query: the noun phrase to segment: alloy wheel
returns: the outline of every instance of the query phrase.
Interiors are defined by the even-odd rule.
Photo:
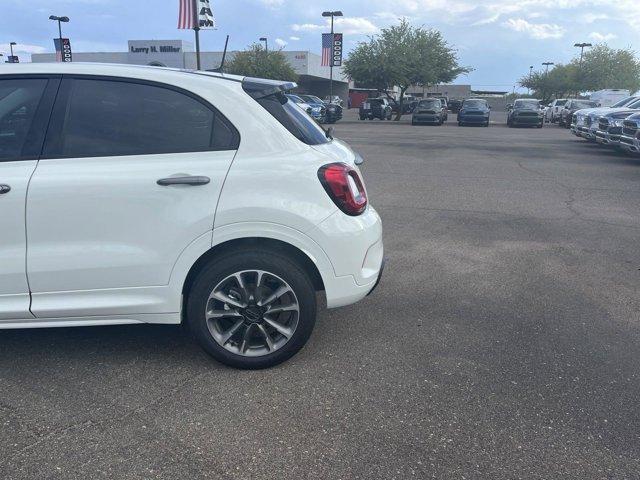
[[[268,355],[283,347],[292,337],[296,330],[300,315],[300,306],[294,291],[286,281],[274,274],[263,270],[246,270],[231,274],[221,281],[212,291],[206,303],[205,313],[208,330],[216,342],[225,349],[237,355],[252,357]]]

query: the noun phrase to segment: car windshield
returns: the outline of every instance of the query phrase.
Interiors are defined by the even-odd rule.
[[[434,108],[441,107],[441,103],[440,100],[423,100],[419,102],[418,106],[421,108]]]
[[[305,101],[300,97],[296,95],[288,94],[286,97],[296,103],[299,104],[305,103]]]
[[[638,98],[636,98],[633,102],[627,105],[623,105],[631,109],[640,109],[640,99]]]
[[[590,108],[597,107],[597,106],[596,102],[589,101],[583,100],[575,100],[571,102],[571,108],[583,109],[584,108]]]
[[[611,108],[616,108],[626,106],[635,103],[638,99],[638,97],[628,97],[614,104]]]
[[[526,100],[516,100],[514,104],[514,108],[519,109],[539,109],[540,105],[540,104],[538,100],[530,100],[524,99]]]
[[[482,100],[465,100],[463,103],[463,107],[468,108],[483,108],[487,106],[486,101]]]
[[[311,95],[301,95],[300,98],[309,103],[324,103],[319,98]]]

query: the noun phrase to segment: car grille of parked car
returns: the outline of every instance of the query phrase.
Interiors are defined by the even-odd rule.
[[[519,112],[518,115],[520,116],[527,117],[531,117],[538,116],[538,112],[533,112],[525,111],[523,112]]]
[[[623,134],[628,136],[633,137],[638,133],[638,126],[636,122],[628,120],[624,120]]]
[[[609,127],[609,120],[606,118],[600,118],[598,124],[598,128],[603,131],[607,131]]]
[[[416,113],[423,114],[427,114],[434,115],[437,113],[433,110],[421,110],[423,109],[417,111],[419,112]]]
[[[468,112],[464,112],[465,115],[482,115],[485,113],[481,111],[470,111]]]

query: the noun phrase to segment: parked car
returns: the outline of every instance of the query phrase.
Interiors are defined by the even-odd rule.
[[[313,118],[320,123],[324,123],[326,114],[326,107],[323,105],[312,105],[308,103],[299,96],[294,94],[286,94],[287,98],[292,101]]]
[[[359,117],[361,121],[367,119],[372,120],[375,118],[382,120],[391,120],[392,116],[392,108],[387,98],[382,97],[378,98],[367,99],[359,108]]]
[[[323,119],[321,123],[325,123],[332,124],[336,122],[342,118],[343,114],[342,107],[336,104],[327,104],[322,101],[319,97],[311,95],[300,94],[299,97],[308,104],[312,107],[319,107],[324,109],[324,114]]]
[[[620,138],[620,148],[626,151],[637,155],[640,154],[640,113],[636,113],[626,118],[623,122],[623,132]]]
[[[560,114],[561,109],[563,108],[567,101],[567,99],[555,99],[548,105],[548,109],[545,112],[545,120],[551,123],[555,123],[559,120]]]
[[[332,95],[334,96],[326,96],[323,101],[327,104],[332,104],[339,105],[340,107],[344,108],[344,102],[342,98],[337,95]]]
[[[419,101],[412,115],[412,125],[428,123],[432,124],[441,125],[448,119],[448,114],[445,106],[442,105],[442,100],[435,98],[428,98]]]
[[[625,89],[606,89],[593,92],[590,96],[590,100],[594,101],[598,106],[603,107],[609,107],[630,96],[630,91]]]
[[[563,127],[570,128],[571,123],[573,114],[579,110],[593,108],[597,107],[597,104],[594,102],[589,100],[575,99],[569,99],[565,104],[561,110],[560,116],[558,120],[559,126]]]
[[[463,100],[457,99],[450,99],[448,103],[448,108],[450,112],[454,113],[458,113],[463,104]]]
[[[523,126],[535,126],[542,129],[544,121],[543,112],[541,108],[541,104],[539,100],[531,99],[518,99],[511,105],[507,105],[507,123],[508,127]]]
[[[0,251],[0,329],[184,322],[203,348],[222,363],[241,368],[265,368],[284,361],[301,349],[311,334],[316,318],[316,294],[322,290],[329,308],[355,303],[371,292],[379,280],[384,258],[380,217],[370,205],[358,165],[362,159],[344,143],[331,137],[284,94],[296,84],[203,72],[192,72],[149,67],[80,63],[61,64],[31,63],[4,66],[0,75],[0,197],[2,220]]]
[[[610,107],[601,107],[579,110],[574,113],[571,123],[571,131],[577,136],[595,141],[595,134],[598,128],[598,118],[602,115],[609,113],[615,110],[622,111],[628,109],[640,109],[640,97],[631,96]]]
[[[490,122],[490,114],[491,108],[486,100],[482,99],[465,99],[461,108],[457,115],[458,126],[470,125],[473,124],[488,127]]]
[[[417,97],[409,96],[404,96],[402,104],[402,113],[403,115],[407,114],[412,113],[417,105],[419,100]],[[390,99],[389,103],[392,109],[392,113],[397,114],[400,108],[400,102],[394,99]]]
[[[615,110],[599,117],[597,124],[598,126],[594,136],[597,143],[612,146],[619,146],[621,137],[623,132],[624,120],[635,113],[635,110],[617,111]]]

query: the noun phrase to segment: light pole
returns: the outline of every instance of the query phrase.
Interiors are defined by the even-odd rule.
[[[268,41],[267,37],[262,37],[258,40],[265,43],[265,51],[268,55]]]
[[[588,47],[592,47],[592,43],[577,43],[573,46],[581,49],[579,67],[580,84],[581,83],[583,75],[582,70],[583,58],[584,48]],[[577,98],[579,92],[576,91],[576,96]]]
[[[333,56],[334,38],[334,17],[339,16],[343,16],[343,13],[340,11],[324,11],[322,14],[323,17],[331,17],[331,48],[330,71],[330,90],[329,99],[331,103],[333,94],[333,68],[334,60]]]
[[[529,77],[529,83],[531,83],[533,68],[535,67],[532,65],[528,68],[530,68]],[[530,87],[528,87],[528,95],[530,95]]]
[[[546,75],[548,75],[549,66],[555,65],[554,62],[543,62],[542,65],[546,67],[545,74]]]
[[[555,65],[554,62],[543,62],[542,65],[546,67],[545,74],[545,80],[544,85],[543,98],[542,100],[546,102],[546,97],[547,91],[546,93],[547,88],[548,74],[549,66]]]
[[[65,16],[58,16],[52,15],[48,18],[51,20],[59,22],[58,23],[59,35],[59,39],[62,40],[61,23],[65,23],[69,22],[69,18]]]

